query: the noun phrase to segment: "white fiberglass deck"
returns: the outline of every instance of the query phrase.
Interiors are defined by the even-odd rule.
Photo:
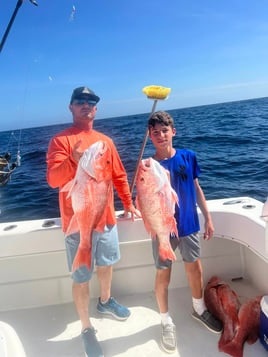
[[[1,320],[11,326],[16,332],[20,340],[27,357],[77,357],[84,356],[80,336],[80,325],[73,303],[5,312],[1,312]],[[96,299],[92,300],[90,308],[93,324],[98,331],[97,335],[103,349],[105,357],[123,356],[128,357],[145,357],[168,356],[159,348],[160,321],[154,293],[150,293],[116,297],[120,302],[128,306],[131,311],[131,317],[126,321],[118,321],[112,318],[99,314],[96,310]],[[170,289],[169,307],[177,328],[178,351],[172,356],[189,357],[222,357],[227,355],[218,351],[217,344],[220,335],[212,333],[191,317],[191,298],[189,288]],[[255,295],[257,291],[244,280],[231,283],[232,288],[239,293],[242,302],[247,298]],[[252,347],[245,342],[244,349],[244,357],[267,357],[267,352],[258,340]],[[22,357],[22,355],[16,354],[7,357]]]

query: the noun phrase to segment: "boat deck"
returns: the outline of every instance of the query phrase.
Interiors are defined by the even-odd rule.
[[[80,324],[73,303],[49,306],[38,308],[1,312],[1,320],[11,326],[16,332],[21,342],[27,357],[77,357],[84,356],[80,334]],[[167,356],[166,352],[161,351],[159,344],[160,328],[160,320],[154,294],[154,292],[116,297],[120,303],[127,305],[131,311],[131,317],[126,321],[118,321],[106,315],[99,314],[96,310],[96,299],[92,299],[90,307],[92,323],[97,330],[97,335],[103,349],[105,357],[125,356],[130,357],[145,357]],[[169,298],[169,309],[177,328],[178,351],[172,356],[189,357],[206,357],[229,356],[224,353],[218,351],[217,345],[220,335],[212,333],[191,317],[191,297],[189,288],[170,289]],[[242,302],[249,297],[256,296],[256,290],[245,279],[229,283],[238,294]],[[258,340],[254,345],[244,344],[244,357],[256,356],[261,357],[267,357],[267,352]],[[17,353],[9,356],[20,357]]]

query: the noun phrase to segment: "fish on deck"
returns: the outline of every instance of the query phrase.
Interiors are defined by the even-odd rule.
[[[243,347],[246,340],[250,344],[256,343],[258,337],[260,322],[260,303],[262,296],[257,296],[248,300],[241,305],[238,296],[235,291],[233,291],[227,283],[223,281],[217,276],[213,276],[207,284],[204,290],[204,297],[207,308],[213,314],[223,323],[223,332],[218,344],[219,351],[224,352],[234,357],[243,357]]]
[[[223,345],[232,340],[238,327],[238,311],[241,304],[240,303],[238,296],[235,291],[232,290],[229,285],[218,277],[214,275],[209,281],[206,286],[204,292],[204,299],[207,307],[210,312],[220,320],[223,324],[223,331],[218,344],[219,350],[221,351]]]
[[[262,296],[256,296],[243,303],[239,310],[238,316],[239,324],[238,328],[234,337],[230,342],[222,346],[222,351],[229,354],[233,357],[243,357],[243,351],[244,343],[253,344],[257,341],[258,337],[260,322],[260,303]]]
[[[73,263],[72,270],[74,271],[83,265],[91,269],[91,256],[92,236],[93,230],[99,232],[103,232],[106,224],[107,209],[107,203],[113,199],[112,184],[112,172],[111,153],[107,144],[102,141],[98,141],[86,149],[79,161],[75,177],[62,188],[62,191],[69,191],[68,195],[71,199],[74,213],[66,232],[66,236],[80,231],[80,243]]]
[[[141,213],[144,223],[146,229],[153,239],[159,238],[159,256],[164,261],[167,259],[173,261],[177,259],[170,245],[170,235],[174,235],[178,238],[178,233],[176,223],[174,216],[175,210],[175,205],[178,204],[178,198],[176,193],[171,186],[167,171],[156,161],[151,157],[147,159],[141,160],[138,171],[136,185],[136,190],[137,194],[136,199],[136,207]]]

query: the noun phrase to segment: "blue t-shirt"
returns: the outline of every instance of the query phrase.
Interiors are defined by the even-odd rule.
[[[195,154],[193,151],[185,149],[178,149],[173,157],[159,162],[162,166],[170,172],[171,185],[178,195],[179,203],[179,208],[176,204],[175,213],[175,217],[177,224],[178,232],[180,237],[186,236],[200,230],[200,226],[198,217],[196,199],[196,195],[194,183],[194,179],[198,178],[200,171]]]

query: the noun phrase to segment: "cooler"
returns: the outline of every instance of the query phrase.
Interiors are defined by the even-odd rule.
[[[268,296],[263,296],[261,300],[260,307],[261,307],[260,318],[260,336],[259,334],[260,341],[266,349],[268,352]]]

